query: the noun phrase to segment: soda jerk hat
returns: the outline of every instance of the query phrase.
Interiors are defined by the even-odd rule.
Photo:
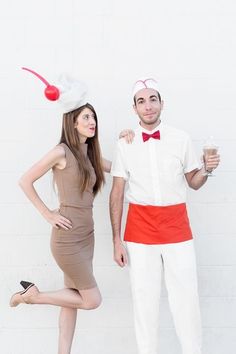
[[[22,69],[30,72],[40,79],[46,86],[45,91],[44,89],[44,94],[47,99],[51,101],[57,101],[61,107],[63,113],[67,113],[76,109],[86,104],[87,88],[85,84],[66,75],[62,75],[59,79],[57,85],[52,85],[44,78],[33,70],[23,67]]]
[[[135,96],[137,92],[145,88],[150,88],[156,90],[158,93],[159,91],[159,86],[156,80],[152,78],[143,78],[145,79],[140,79],[136,81],[133,87],[133,92],[132,90],[133,97]]]

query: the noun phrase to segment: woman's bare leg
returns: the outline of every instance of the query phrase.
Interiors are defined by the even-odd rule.
[[[39,292],[38,288],[35,285],[31,287],[25,292],[23,293],[20,292],[13,295],[9,304],[14,307],[21,303],[36,304],[46,304],[58,306],[62,307],[59,319],[59,345],[58,354],[70,354],[73,337],[75,328],[77,313],[77,309],[84,309],[88,310],[97,308],[101,302],[101,295],[99,289],[95,287],[91,289],[83,290],[78,290],[67,288],[52,292]]]
[[[88,310],[97,308],[101,302],[101,297],[99,289],[96,286],[95,288],[84,290],[78,290],[66,288],[53,292],[39,292],[35,295],[30,298],[30,304],[46,304],[64,307],[75,309],[84,309]]]
[[[62,307],[61,310],[59,320],[59,337],[58,354],[71,354],[71,348],[75,329],[77,314],[77,308]],[[90,309],[95,308],[100,305],[101,300],[101,296],[98,288],[92,288],[94,289],[82,290],[79,292],[82,303],[84,307],[82,308]],[[51,302],[52,297],[56,295],[56,299],[58,302],[58,296],[60,297],[61,294],[57,294],[60,292],[54,292],[56,293],[43,293],[40,300],[47,299],[48,294]],[[67,302],[70,295],[67,291],[67,297],[68,295]],[[73,290],[71,289],[63,289],[66,290]]]
[[[100,305],[101,301],[101,295],[99,289],[96,287],[90,289],[84,290],[78,290],[66,288],[51,292],[39,292],[38,288],[34,285],[27,290],[23,293],[17,293],[12,296],[10,303],[11,306],[15,307],[21,303],[40,304],[46,304],[75,309],[95,309]]]
[[[75,329],[77,314],[77,309],[62,307],[60,312],[59,321],[59,337],[58,350],[58,354],[70,354]]]

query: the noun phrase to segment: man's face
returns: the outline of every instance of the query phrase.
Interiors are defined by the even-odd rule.
[[[135,97],[136,104],[134,105],[134,109],[141,121],[141,126],[142,126],[147,129],[151,130],[157,126],[159,122],[159,117],[160,117],[163,106],[163,101],[160,102],[158,95],[156,90],[149,88],[145,88],[139,91],[138,91]]]

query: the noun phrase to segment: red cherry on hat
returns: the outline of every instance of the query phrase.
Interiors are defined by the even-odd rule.
[[[45,88],[44,93],[45,95],[48,100],[55,101],[59,98],[60,94],[59,89],[56,87],[52,85],[49,85]]]
[[[46,79],[45,79],[40,75],[34,71],[30,69],[23,67],[22,68],[22,69],[30,72],[39,78],[46,86],[44,93],[47,99],[52,101],[56,101],[59,97],[60,96],[60,92],[58,88],[56,86],[52,85],[50,85]]]

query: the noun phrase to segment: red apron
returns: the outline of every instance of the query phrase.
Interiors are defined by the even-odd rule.
[[[126,241],[147,244],[161,244],[182,242],[192,239],[192,234],[190,226],[185,203],[167,206],[146,206],[134,204],[129,204],[129,207],[124,237],[125,242]]]

